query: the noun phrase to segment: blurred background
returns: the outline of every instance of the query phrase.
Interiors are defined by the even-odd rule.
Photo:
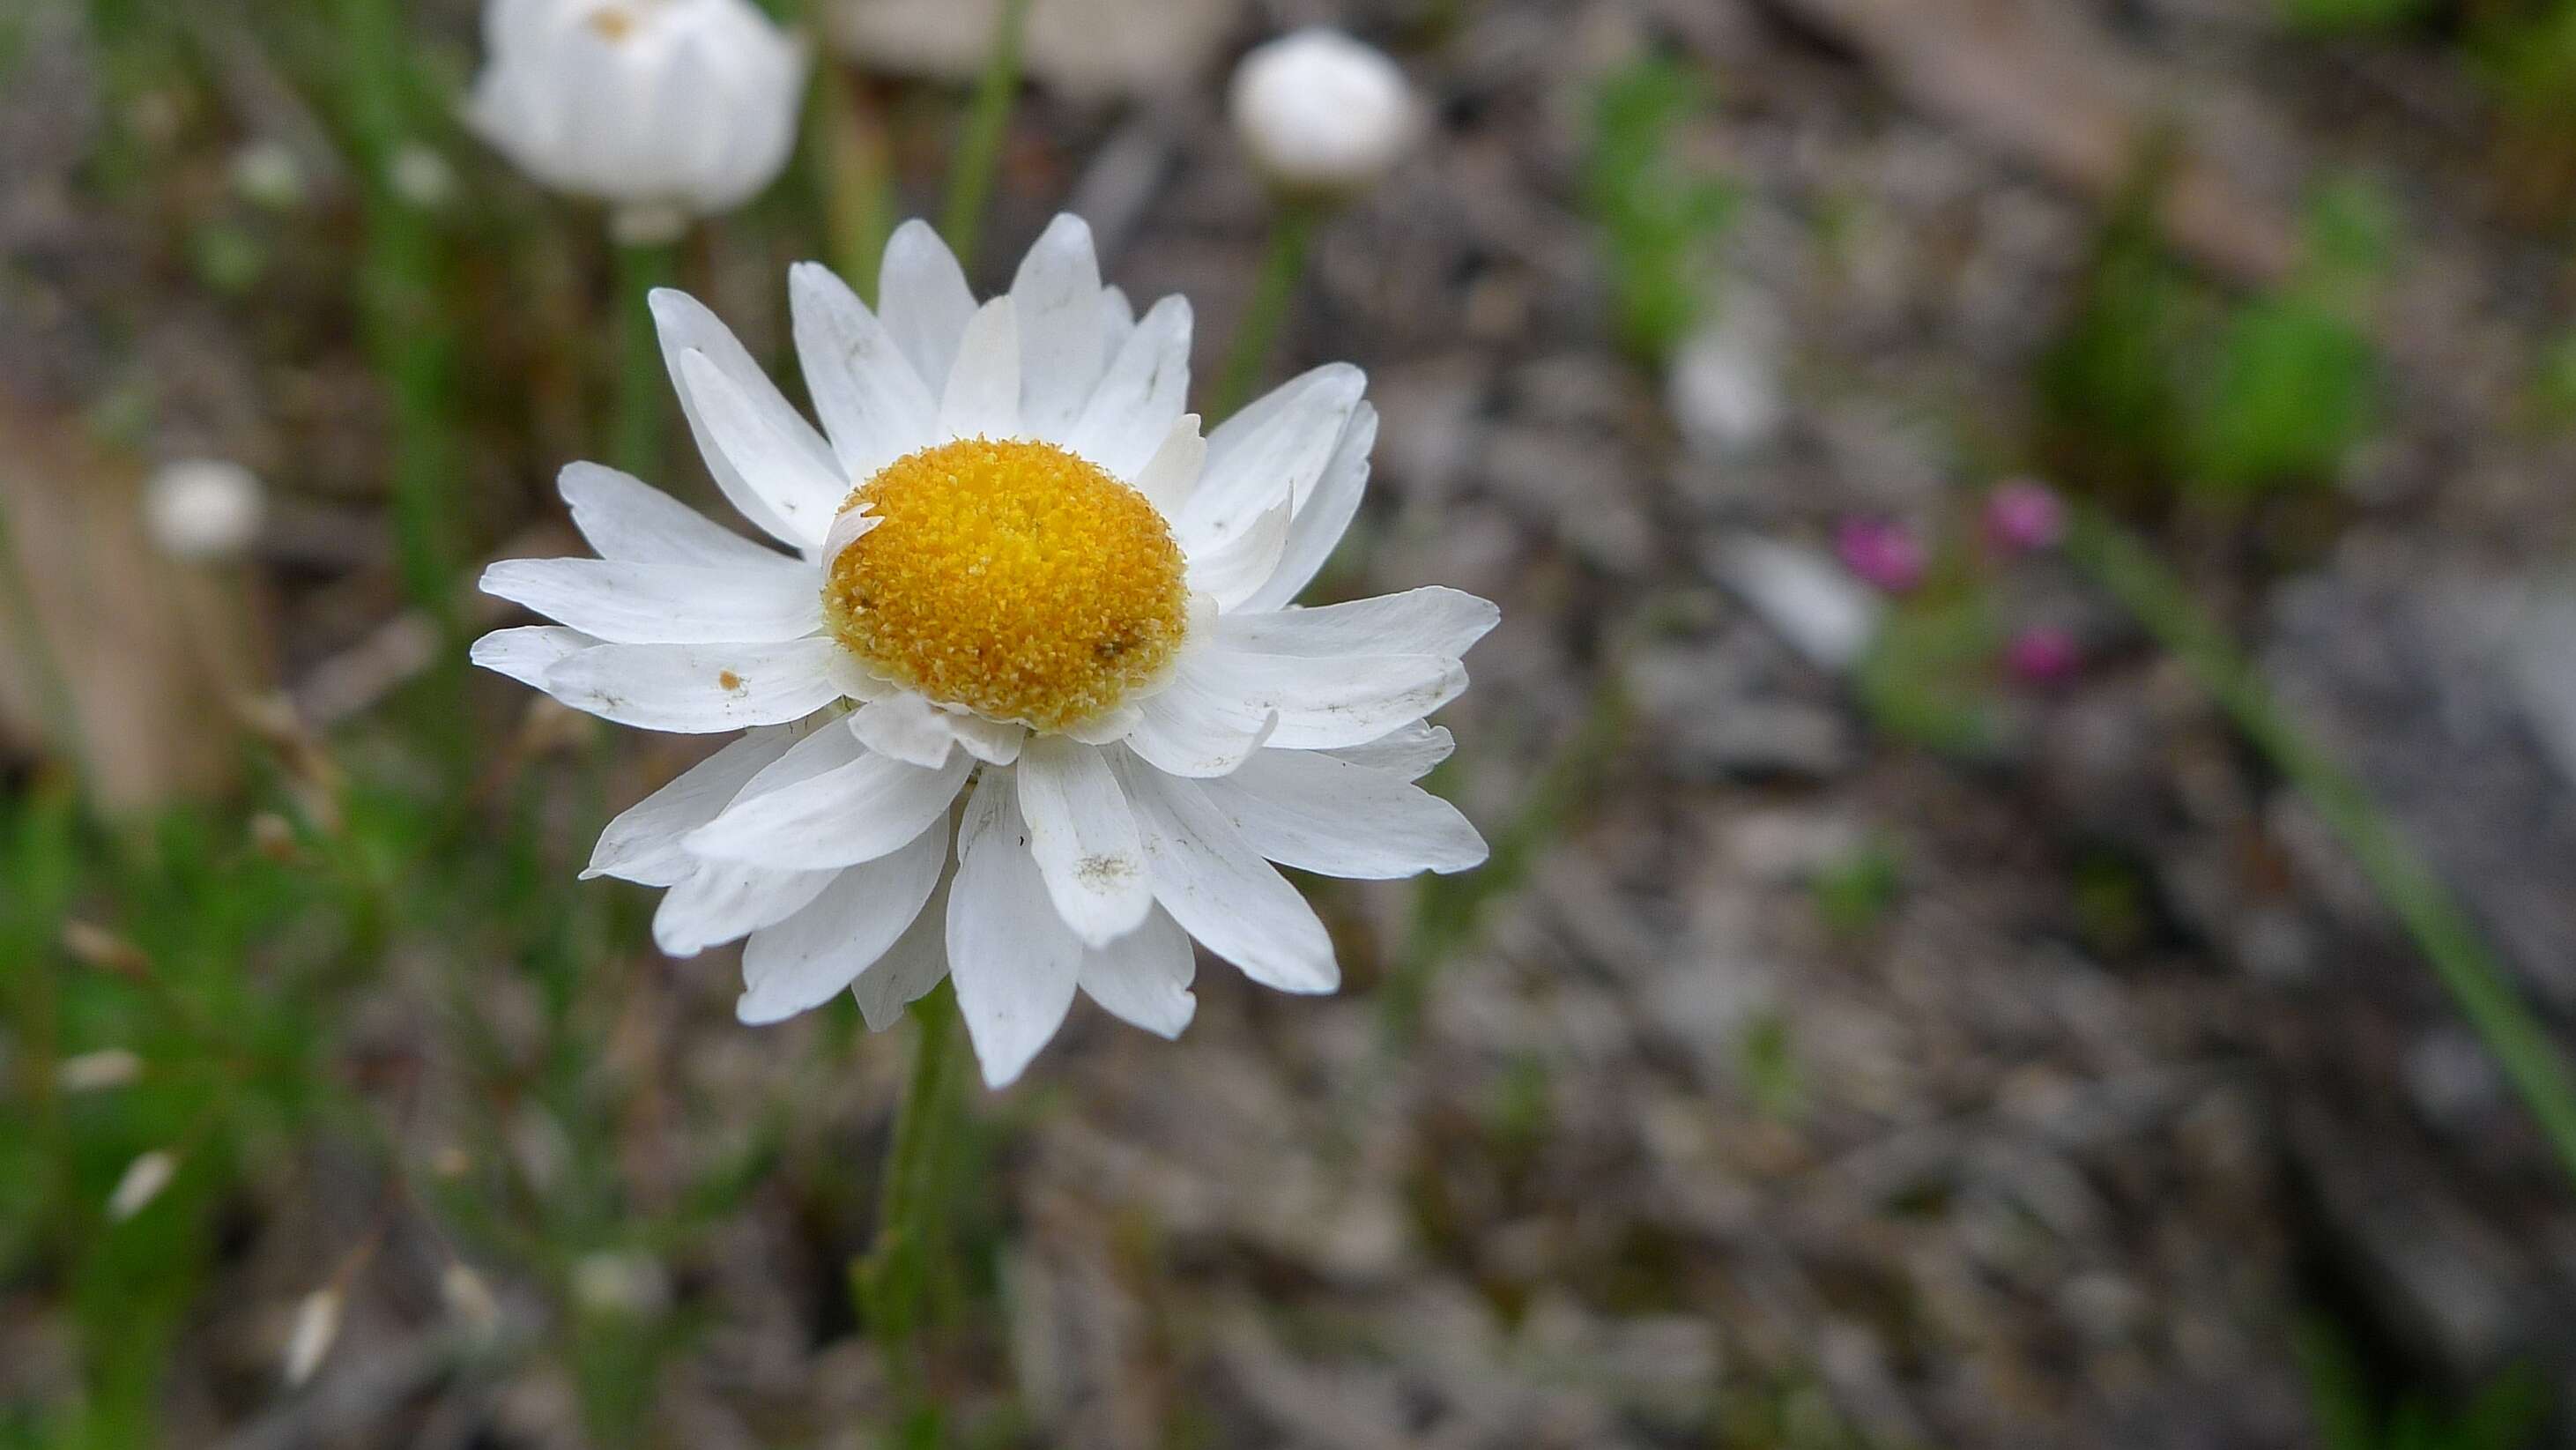
[[[1083,1008],[1017,1089],[968,1092],[945,1223],[902,1315],[858,1292],[911,1034],[867,1035],[848,1001],[775,1029],[737,1027],[733,952],[662,958],[640,889],[575,879],[599,827],[711,743],[605,729],[462,664],[463,639],[520,618],[470,589],[487,558],[579,552],[551,481],[574,458],[658,458],[657,484],[720,508],[667,396],[639,413],[618,379],[659,370],[599,211],[540,192],[458,122],[483,41],[469,0],[0,0],[0,1429],[0,1447],[1845,1447],[2022,1446],[2517,1450],[2576,1438],[2576,599],[2566,573],[2576,421],[2576,3],[2490,0],[1035,0],[974,279],[990,290],[1057,209],[1091,221],[1110,281],[1196,302],[1202,397],[1247,318],[1280,318],[1263,377],[1349,358],[1385,416],[1371,501],[1317,597],[1449,583],[1502,601],[1437,784],[1496,844],[1486,869],[1435,883],[1313,883],[1349,980],[1332,1000],[1275,997],[1210,964],[1195,1026],[1171,1046]],[[801,141],[779,181],[659,258],[786,378],[785,265],[819,256],[862,278],[893,221],[937,212],[998,17],[990,0],[815,0],[772,7],[815,45]],[[1225,122],[1225,77],[1247,46],[1322,22],[1394,54],[1427,116],[1410,157],[1315,226],[1301,268],[1264,267],[1279,214]]]

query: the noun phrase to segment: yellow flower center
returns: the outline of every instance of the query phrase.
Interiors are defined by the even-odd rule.
[[[1098,715],[1167,666],[1181,643],[1188,616],[1183,556],[1161,515],[1143,495],[1087,461],[1048,443],[978,439],[951,442],[906,455],[854,490],[842,510],[866,506],[881,522],[830,561],[824,589],[825,615],[836,638],[877,672],[938,702],[1045,730],[1062,730]]]

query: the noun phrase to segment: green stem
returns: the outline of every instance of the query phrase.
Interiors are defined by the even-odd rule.
[[[947,241],[963,266],[972,269],[984,213],[1018,92],[1027,19],[1032,0],[1003,0],[984,68],[979,79],[951,172],[941,227]]]
[[[2068,549],[2183,664],[2336,833],[2424,954],[2434,971],[2526,1104],[2572,1178],[2576,1178],[2576,1079],[2563,1052],[2518,995],[2467,913],[2360,781],[2303,733],[2274,699],[2223,628],[2193,601],[2188,586],[2142,544],[2112,522],[2089,512],[2078,516],[2069,534]]]
[[[621,359],[614,414],[614,458],[621,469],[647,481],[657,481],[664,465],[667,381],[649,303],[650,293],[675,281],[679,262],[676,243],[618,244],[617,248],[617,298]]]
[[[1211,401],[1208,421],[1212,425],[1233,413],[1246,402],[1261,379],[1278,334],[1295,299],[1322,211],[1312,203],[1283,202],[1274,216],[1254,292]]]
[[[826,64],[811,111],[830,258],[835,269],[871,308],[879,302],[876,291],[884,247],[894,224],[896,202],[885,128],[843,67]]]
[[[946,1166],[959,1129],[963,1083],[958,1010],[952,986],[945,980],[912,1006],[919,1039],[906,1095],[899,1108],[885,1166],[875,1240],[866,1256],[852,1267],[853,1296],[869,1334],[880,1344],[899,1383],[916,1390],[909,1351],[928,1317],[929,1298],[946,1240]]]

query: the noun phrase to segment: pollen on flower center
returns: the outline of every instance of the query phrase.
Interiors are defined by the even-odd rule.
[[[634,32],[638,23],[635,17],[620,7],[611,5],[592,12],[585,22],[597,35],[613,44],[622,41]]]
[[[882,521],[831,561],[823,592],[827,620],[837,639],[877,671],[939,702],[1046,730],[1063,729],[1100,714],[1171,663],[1188,620],[1183,556],[1162,517],[1144,496],[1096,466],[1048,443],[977,438],[940,445],[907,455],[855,489],[842,509],[866,507]]]

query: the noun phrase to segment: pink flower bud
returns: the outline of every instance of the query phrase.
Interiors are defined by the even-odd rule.
[[[2005,665],[2012,676],[2025,685],[2044,686],[2059,684],[2072,677],[2081,664],[2080,650],[2072,634],[2062,628],[2051,626],[2034,626],[2015,636],[2005,648]]]
[[[1837,556],[1854,575],[1886,593],[1905,593],[1921,584],[1928,566],[1924,549],[1912,533],[1900,525],[1884,519],[1856,518],[1844,521],[1836,535]]]
[[[2055,492],[2035,480],[2020,478],[1998,484],[1988,495],[1985,512],[1986,533],[1995,544],[2010,553],[2030,553],[2055,547],[2063,538],[2066,526],[2066,508]]]

